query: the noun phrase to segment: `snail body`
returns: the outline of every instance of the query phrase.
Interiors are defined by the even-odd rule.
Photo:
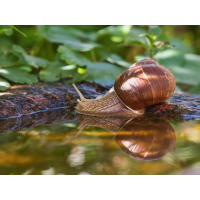
[[[78,102],[76,107],[76,111],[81,114],[96,116],[106,116],[129,117],[133,117],[144,114],[144,109],[145,107],[163,102],[169,98],[173,93],[175,89],[176,84],[175,79],[172,73],[166,68],[161,65],[150,58],[146,58],[130,66],[130,68],[121,73],[116,80],[113,87],[106,94],[101,97],[94,99],[85,99],[81,93],[73,83],[73,85],[79,95],[81,100],[77,100]]]

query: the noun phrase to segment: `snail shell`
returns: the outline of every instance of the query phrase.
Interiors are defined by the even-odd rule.
[[[175,79],[172,73],[166,68],[162,66],[151,58],[146,58],[134,64],[127,70],[121,73],[116,80],[114,84],[114,89],[116,94],[123,104],[127,107],[134,110],[138,110],[146,107],[152,105],[157,104],[163,102],[169,98],[173,93],[175,89],[176,84]]]

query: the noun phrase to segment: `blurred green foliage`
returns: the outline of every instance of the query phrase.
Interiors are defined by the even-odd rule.
[[[35,26],[24,26],[0,25],[0,90],[3,91],[10,87],[10,85],[17,83],[24,83],[31,84],[40,81],[49,82],[58,81],[62,79],[67,83],[78,82],[84,80],[97,82],[106,85],[111,85],[119,74],[133,63],[140,60],[145,57],[151,57],[172,71],[176,79],[177,85],[183,90],[196,93],[200,93],[200,55],[200,26],[138,26],[126,25],[112,26],[88,25],[84,26],[80,25],[72,26],[47,26],[43,25]]]

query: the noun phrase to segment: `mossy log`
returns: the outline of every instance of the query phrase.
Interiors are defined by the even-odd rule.
[[[69,85],[58,82],[59,83],[42,83],[31,85],[19,85],[13,86],[5,92],[0,92],[0,122],[1,132],[7,132],[13,130],[18,130],[35,126],[42,124],[48,124],[67,121],[77,121],[75,112],[74,111],[74,107],[77,103],[78,95],[71,84]],[[194,120],[200,116],[200,95],[186,93],[184,92],[175,92],[170,99],[165,102],[155,105],[146,108],[145,113],[141,118],[153,118],[161,120],[167,120],[179,122]],[[84,82],[80,84],[76,84],[80,91],[81,91],[85,98],[95,98],[98,96],[107,92],[109,88],[93,83]]]

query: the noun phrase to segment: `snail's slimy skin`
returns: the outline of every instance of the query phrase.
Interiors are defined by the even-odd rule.
[[[90,99],[85,99],[81,93],[74,84],[72,84],[79,95],[81,100],[77,99],[78,103],[76,107],[75,108],[78,113],[87,115],[96,116],[102,116],[125,117],[133,117],[138,116],[144,114],[144,109],[138,110],[131,110],[127,108],[126,107],[118,98],[115,93],[113,89],[112,89],[107,93],[101,97],[94,99],[88,100]]]

